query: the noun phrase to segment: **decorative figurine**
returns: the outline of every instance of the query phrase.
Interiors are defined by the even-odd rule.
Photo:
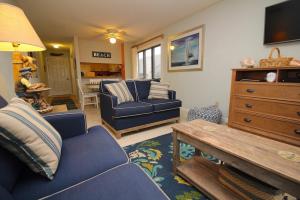
[[[23,56],[22,55],[21,60],[23,63],[23,68],[31,68],[31,71],[36,71],[37,69],[36,63],[35,65],[33,62],[34,60],[35,62],[35,58],[28,56]]]
[[[44,98],[42,98],[41,93],[45,91],[47,91],[51,88],[46,88],[45,84],[43,83],[32,83],[31,84],[30,79],[32,75],[32,71],[30,67],[25,67],[27,68],[22,68],[19,70],[21,78],[20,79],[17,83],[16,86],[16,93],[18,97],[22,98],[29,103],[38,111],[42,113],[48,112],[52,110],[53,108],[54,107],[50,106]]]

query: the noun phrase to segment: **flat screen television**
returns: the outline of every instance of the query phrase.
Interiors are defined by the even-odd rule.
[[[300,0],[288,0],[290,1],[285,1],[281,3],[267,7],[265,11],[265,23],[264,40],[264,44],[268,44],[279,43],[294,41],[300,40]]]

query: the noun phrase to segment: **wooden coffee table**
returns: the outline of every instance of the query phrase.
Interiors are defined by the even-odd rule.
[[[193,159],[184,162],[180,162],[180,142],[191,144],[197,149],[212,155],[232,166],[256,178],[296,197],[300,198],[300,148],[242,131],[230,128],[224,125],[220,125],[201,120],[195,120],[190,122],[177,124],[173,127],[173,146],[174,150],[173,157],[173,167],[174,173],[180,175],[209,197],[213,199],[228,200],[235,200],[239,199],[235,194],[226,189],[218,180],[218,165],[204,159],[196,155]]]

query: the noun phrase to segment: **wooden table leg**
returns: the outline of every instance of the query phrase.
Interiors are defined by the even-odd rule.
[[[177,134],[179,133],[174,132],[172,133],[173,139],[173,173],[176,174],[177,172],[177,167],[180,163],[180,143],[178,139],[177,138]]]

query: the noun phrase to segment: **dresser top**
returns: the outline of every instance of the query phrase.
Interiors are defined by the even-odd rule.
[[[293,69],[300,69],[300,66],[289,66],[285,67],[272,67],[262,68],[258,67],[250,68],[234,68],[231,70],[238,71],[256,71],[271,70],[278,70]]]
[[[233,155],[241,159],[266,169],[274,173],[300,184],[300,147],[298,147],[287,144],[239,130],[230,128],[225,125],[220,125],[202,120],[193,120],[195,121],[177,124],[172,127],[174,131],[179,132],[201,142],[214,147],[229,154]]]

